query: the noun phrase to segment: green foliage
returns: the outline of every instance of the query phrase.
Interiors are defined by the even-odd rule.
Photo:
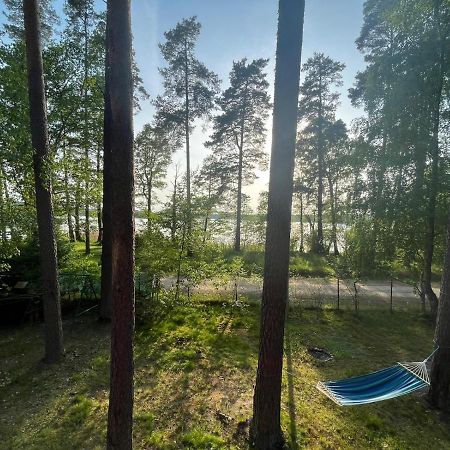
[[[165,41],[159,46],[164,59],[168,66],[159,70],[164,80],[164,94],[156,98],[155,103],[157,110],[157,124],[172,127],[180,140],[186,131],[184,120],[188,117],[188,127],[192,127],[195,120],[208,116],[213,106],[214,99],[219,87],[219,78],[195,57],[195,48],[201,29],[201,25],[195,16],[180,22],[172,29],[164,33]],[[190,104],[186,105],[186,95]],[[188,106],[189,110],[185,111]]]
[[[40,279],[39,248],[36,238],[34,239],[24,240],[15,248],[10,257],[4,260],[4,264],[10,268],[11,272],[20,275],[24,280],[36,282]],[[58,258],[60,261],[64,261],[72,252],[72,245],[66,240],[60,238],[57,242]]]
[[[67,274],[80,275],[87,275],[91,276],[95,279],[99,279],[100,275],[100,261],[95,256],[86,255],[80,251],[80,247],[72,244],[67,241],[64,241],[70,250],[63,256],[59,257],[60,265],[60,271]]]
[[[172,154],[176,147],[171,146],[169,132],[160,126],[152,126],[149,124],[145,124],[142,130],[137,136],[135,140],[136,186],[137,192],[141,194],[145,197],[147,210],[150,215],[152,210],[153,192],[154,188],[161,188],[165,186],[164,179],[167,172],[167,168],[171,161]]]
[[[136,261],[137,269],[152,276],[161,278],[165,275],[173,274],[176,270],[179,253],[179,249],[162,231],[158,226],[158,222],[153,220],[152,227],[136,237]]]

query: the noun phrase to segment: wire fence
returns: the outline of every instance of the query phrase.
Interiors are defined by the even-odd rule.
[[[290,286],[290,298],[292,302],[297,302],[305,307],[326,308],[331,308],[339,310],[355,310],[380,309],[393,311],[414,311],[423,312],[427,308],[414,285],[397,280],[371,281],[344,279],[308,279],[291,281]]]
[[[387,280],[362,280],[319,278],[291,278],[289,284],[289,298],[291,303],[299,304],[306,308],[324,308],[342,310],[354,310],[379,309],[391,311],[414,311],[423,312],[428,310],[428,305],[423,302],[415,285],[395,279]],[[218,288],[217,284],[207,281],[191,289],[191,292],[210,293],[214,292],[223,294],[231,298],[236,296],[249,296],[255,298],[261,298],[263,284],[261,279],[244,279],[232,280],[227,284]],[[169,281],[163,280],[161,284],[169,286]]]
[[[306,308],[324,308],[340,310],[355,310],[380,309],[390,311],[413,311],[424,312],[429,309],[419,294],[418,289],[411,283],[407,283],[397,279],[383,280],[358,280],[333,278],[291,278],[289,284],[289,294],[290,302]],[[179,290],[187,296],[198,294],[211,295],[221,295],[232,300],[236,300],[245,296],[256,299],[261,298],[263,284],[261,278],[242,278],[225,282],[217,282],[217,280],[206,280],[194,286],[187,280],[180,280]],[[85,276],[70,276],[62,279],[62,294],[74,298],[78,296],[95,300],[100,299],[100,284],[98,280]],[[176,290],[176,277],[167,277],[162,279],[143,273],[137,273],[135,280],[137,293],[153,300],[158,298],[161,289],[170,290]],[[439,294],[437,286],[435,293]]]

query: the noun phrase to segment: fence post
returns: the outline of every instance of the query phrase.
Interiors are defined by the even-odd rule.
[[[390,311],[392,314],[393,310],[393,280],[391,277],[390,284]]]
[[[337,309],[339,312],[340,308],[340,280],[341,279],[337,278]]]

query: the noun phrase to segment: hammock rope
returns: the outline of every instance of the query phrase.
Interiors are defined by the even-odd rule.
[[[409,394],[413,392],[424,388],[430,386],[429,370],[429,366],[433,356],[438,349],[438,346],[427,358],[422,361],[416,362],[408,362],[398,363],[390,367],[373,372],[368,374],[335,381],[319,382],[316,387],[320,391],[340,406],[351,406],[372,403],[390,399]]]

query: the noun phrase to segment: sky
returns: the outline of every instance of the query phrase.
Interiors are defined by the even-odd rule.
[[[157,68],[165,65],[157,45],[164,40],[164,32],[172,28],[181,20],[196,15],[202,26],[197,48],[197,57],[216,73],[222,81],[222,88],[226,88],[233,60],[261,58],[269,58],[268,77],[270,84],[270,94],[273,95],[277,16],[278,0],[132,0],[132,26],[136,59],[146,88],[152,99],[162,92],[162,81]],[[336,115],[348,124],[363,113],[352,107],[346,93],[353,84],[356,73],[364,68],[363,58],[354,45],[362,24],[363,0],[306,0],[302,57],[302,63],[315,52],[321,52],[346,65],[343,75],[343,85],[339,90],[341,94],[341,102]],[[208,139],[208,130],[198,124],[191,138],[191,166],[194,170],[200,166],[203,159],[209,153],[202,144]],[[259,193],[268,187],[268,171],[258,173],[258,177],[254,184],[244,188],[244,192],[251,196],[251,206],[256,207]],[[150,99],[141,103],[142,109],[135,117],[135,131],[139,132],[144,123],[151,122],[154,110]],[[185,153],[181,148],[174,156],[174,162],[182,171],[185,166]],[[271,117],[267,124],[268,128],[266,150],[270,155]],[[62,14],[64,0],[54,0],[57,13]],[[95,0],[98,8],[104,9],[105,1]],[[164,201],[168,191],[163,191],[157,196]],[[167,174],[169,180],[174,172],[172,166]],[[0,23],[4,21],[3,13],[0,18]]]
[[[162,91],[161,78],[157,68],[165,65],[158,48],[158,43],[164,41],[164,32],[174,27],[181,19],[195,15],[202,24],[202,28],[197,47],[197,57],[216,73],[222,81],[222,88],[228,87],[228,77],[233,61],[243,58],[269,58],[268,77],[270,84],[270,94],[273,95],[277,16],[278,0],[132,0],[132,24],[136,57],[146,89],[153,98]],[[347,96],[347,91],[353,84],[356,73],[364,68],[363,57],[356,48],[355,41],[358,36],[362,22],[363,0],[306,0],[302,57],[302,63],[315,52],[322,52],[334,59],[344,63],[346,67],[343,73],[343,86],[339,89],[341,93],[341,102],[336,115],[348,124],[363,113],[353,108]],[[191,147],[191,167],[195,168],[200,166],[203,159],[209,152],[202,144],[208,139],[208,131],[199,124],[193,133]],[[258,177],[253,185],[245,187],[244,192],[251,196],[251,205],[256,208],[259,192],[268,189],[268,171],[262,172],[258,171]],[[135,127],[138,131],[144,123],[151,121],[154,110],[149,100],[142,104],[142,111],[135,117]],[[174,161],[181,169],[185,167],[185,152],[181,149],[174,155]],[[271,118],[268,123],[268,135],[266,150],[270,154]],[[173,173],[172,167],[168,174],[169,180]],[[162,198],[167,194],[163,191],[158,197]]]

